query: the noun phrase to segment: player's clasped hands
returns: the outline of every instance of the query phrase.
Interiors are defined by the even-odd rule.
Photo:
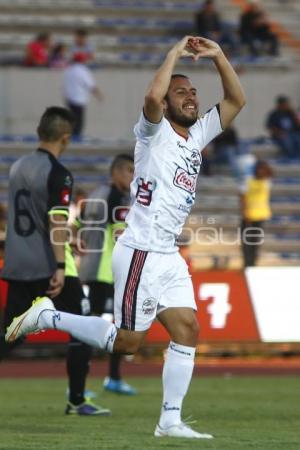
[[[219,55],[222,51],[219,45],[215,42],[211,40],[202,37],[194,36],[185,36],[182,40],[177,43],[175,47],[180,54],[181,57],[192,57],[195,62],[200,58],[213,58]]]

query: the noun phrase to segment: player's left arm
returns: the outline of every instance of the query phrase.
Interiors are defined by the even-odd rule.
[[[220,75],[223,87],[224,94],[224,98],[220,103],[220,114],[221,124],[223,129],[227,128],[246,103],[246,98],[238,76],[222,51],[214,57],[214,62],[218,71]]]
[[[64,168],[60,165],[54,164],[48,178],[48,205],[47,205],[49,221],[49,228],[50,240],[54,256],[57,266],[55,271],[49,282],[49,287],[46,294],[53,298],[57,296],[63,289],[65,278],[65,245],[69,239],[69,229],[67,224],[72,191],[73,179],[71,174]]]
[[[193,42],[193,46],[194,50],[197,54],[196,59],[203,57],[207,57],[212,59],[220,75],[223,87],[224,97],[220,104],[220,113],[221,125],[223,129],[229,126],[232,121],[246,103],[245,95],[239,79],[236,73],[220,47],[217,43],[211,40],[200,37],[197,37]]]

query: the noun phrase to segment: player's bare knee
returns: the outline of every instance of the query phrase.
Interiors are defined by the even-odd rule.
[[[140,347],[141,343],[143,339],[143,334],[137,332],[119,329],[114,345],[114,352],[116,353],[129,354],[133,354],[137,352]]]
[[[180,323],[175,331],[174,335],[172,337],[174,341],[180,344],[190,346],[195,346],[197,343],[199,332],[199,325],[196,319],[197,318],[193,318],[187,319],[187,318]]]

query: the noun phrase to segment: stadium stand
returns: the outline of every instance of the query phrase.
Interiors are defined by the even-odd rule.
[[[7,0],[0,0],[1,13],[0,18],[0,47],[1,53],[0,64],[10,64],[22,62],[25,45],[32,39],[37,32],[50,30],[55,36],[55,41],[71,43],[73,30],[78,27],[87,28],[91,35],[91,41],[96,49],[96,64],[117,65],[148,64],[156,64],[161,61],[164,52],[177,37],[185,34],[194,32],[194,17],[200,3],[193,0],[174,0],[170,1],[156,0],[141,1],[137,0],[82,0],[74,2],[67,0],[58,0],[54,1],[46,0],[18,0],[13,3]],[[264,3],[271,17],[273,26],[285,48],[284,55],[275,59],[276,64],[290,64],[296,54],[294,49],[299,50],[299,17],[300,13],[296,0],[289,0],[289,7],[288,11],[280,0],[268,0]],[[246,1],[237,0],[220,0],[218,3],[224,22],[228,26],[237,29],[240,11]],[[239,60],[244,63],[251,64],[256,62],[242,54]]]
[[[81,27],[88,29],[91,43],[96,47],[96,65],[121,68],[157,65],[161,60],[166,50],[182,35],[193,31],[195,13],[200,3],[193,0],[75,0],[14,0],[0,0],[0,64],[19,64],[22,60],[26,44],[40,31],[51,31],[55,40],[71,45],[74,29]],[[239,245],[236,241],[236,229],[239,223],[238,185],[227,166],[216,166],[211,177],[200,177],[198,185],[198,200],[189,224],[194,237],[199,227],[211,227],[223,236],[225,242],[207,245],[209,238],[208,229],[198,232],[198,243],[194,238],[191,248],[192,257],[196,268],[222,267],[239,268],[242,262]],[[258,143],[254,139],[250,143],[251,153],[269,161],[275,170],[272,194],[273,219],[266,225],[266,238],[259,265],[299,265],[300,251],[300,205],[299,201],[300,173],[300,162],[289,163],[279,157],[277,148],[268,139]],[[300,8],[298,0],[288,0],[289,9],[281,0],[264,0],[264,6],[270,15],[273,29],[279,36],[282,47],[281,55],[276,58],[264,57],[253,60],[242,54],[237,62],[242,63],[248,70],[262,66],[265,72],[274,66],[292,68],[299,62],[300,36],[299,22]],[[98,182],[107,180],[107,169],[114,154],[121,151],[132,151],[134,142],[115,139],[111,140],[87,139],[74,145],[62,161],[75,173],[76,184],[88,191],[92,190]],[[5,203],[7,199],[6,192],[8,168],[16,158],[35,145],[35,137],[3,134],[0,138],[0,201]],[[217,5],[225,22],[233,28],[237,27],[239,15],[246,2],[242,0],[218,0]]]

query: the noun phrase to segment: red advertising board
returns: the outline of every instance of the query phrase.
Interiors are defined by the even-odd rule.
[[[200,332],[199,339],[209,341],[259,341],[259,335],[255,318],[245,278],[243,273],[239,271],[206,271],[192,273],[192,277],[197,305],[198,309],[197,314],[200,325]],[[161,325],[156,321],[152,326],[147,337],[147,342],[161,342],[169,340],[168,335]]]

